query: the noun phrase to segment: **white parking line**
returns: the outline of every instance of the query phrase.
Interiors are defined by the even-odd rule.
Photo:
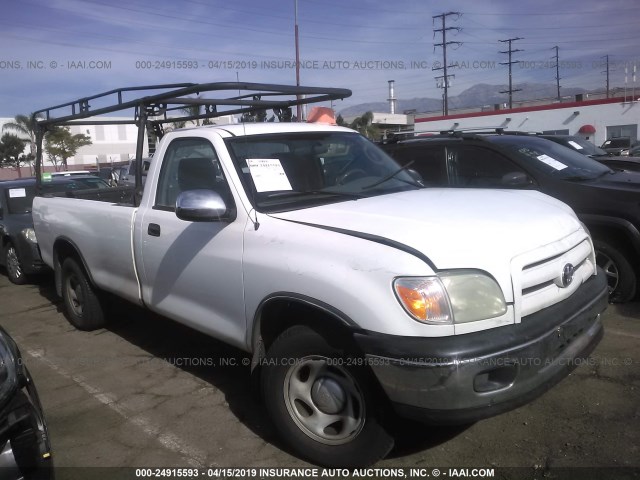
[[[71,380],[78,385],[99,402],[107,406],[119,415],[129,422],[137,426],[146,434],[151,437],[155,438],[167,449],[184,456],[190,466],[195,467],[205,467],[206,457],[205,453],[194,447],[189,445],[185,440],[148,420],[141,415],[134,415],[121,405],[108,393],[103,392],[99,389],[89,384],[80,376],[72,374],[44,357],[40,350],[26,349],[28,355],[42,362],[58,374],[67,379]]]

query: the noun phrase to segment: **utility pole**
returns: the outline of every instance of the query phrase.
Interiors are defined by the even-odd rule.
[[[508,75],[509,85],[508,90],[499,92],[500,93],[508,93],[509,97],[509,109],[513,109],[512,96],[513,92],[519,91],[522,89],[513,89],[512,80],[512,64],[519,63],[519,61],[512,61],[512,53],[524,51],[520,49],[512,49],[512,42],[523,39],[522,37],[516,37],[503,40],[499,40],[499,42],[508,43],[508,51],[501,51],[498,53],[508,54],[508,61],[499,63],[502,65],[508,65]]]
[[[295,27],[295,44],[296,66],[296,86],[300,86],[300,66],[299,43],[298,16],[298,4],[297,0],[294,0]],[[298,103],[297,108],[297,120],[298,122],[302,121],[302,105]],[[300,100],[300,95],[297,95],[297,99]]]
[[[446,27],[446,18],[449,16],[455,15],[457,20],[461,16],[460,12],[449,12],[433,16],[434,23],[437,18],[441,19],[442,28],[434,28],[434,37],[437,32],[440,32],[442,36],[442,42],[440,43],[434,44],[434,47],[442,47],[443,51],[443,63],[441,67],[433,67],[431,71],[443,70],[443,76],[435,77],[437,84],[437,88],[444,88],[443,103],[443,111],[444,115],[448,115],[448,89],[450,85],[449,81],[449,77],[454,77],[454,75],[448,75],[448,68],[452,68],[457,66],[457,63],[449,65],[447,62],[447,45],[453,45],[460,46],[463,42],[451,41],[446,41],[446,35],[447,31],[452,30],[458,32],[462,29],[458,27]],[[442,78],[442,83],[438,82]]]
[[[602,73],[606,73],[606,98],[609,98],[610,94],[609,72],[609,56],[608,54],[600,58],[605,58],[606,64],[606,70],[601,72]]]
[[[556,74],[557,94],[557,100],[559,101],[561,100],[560,91],[560,86],[559,65],[559,47],[557,46],[553,46],[555,47],[551,47],[556,51],[554,58],[556,63],[555,65],[556,69]]]

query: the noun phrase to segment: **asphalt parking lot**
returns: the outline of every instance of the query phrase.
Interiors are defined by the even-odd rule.
[[[108,329],[88,333],[77,331],[64,318],[50,278],[28,286],[15,286],[0,274],[0,324],[14,337],[21,349],[41,397],[52,439],[56,467],[89,466],[179,467],[206,466],[243,467],[299,467],[307,464],[287,453],[277,440],[262,405],[254,397],[244,353],[167,320],[147,313],[135,307],[119,307]],[[620,306],[610,306],[604,316],[605,336],[591,358],[547,394],[520,409],[464,427],[433,428],[415,424],[398,426],[397,446],[379,467],[531,467],[542,473],[565,467],[610,467],[612,478],[625,467],[640,467],[640,301]]]

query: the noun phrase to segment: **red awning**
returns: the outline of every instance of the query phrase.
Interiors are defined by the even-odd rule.
[[[578,132],[582,134],[594,134],[596,131],[595,127],[593,125],[589,124],[584,124],[586,125],[581,126]]]

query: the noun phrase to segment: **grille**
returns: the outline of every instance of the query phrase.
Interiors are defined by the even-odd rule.
[[[595,257],[591,241],[582,234],[579,238],[573,235],[557,243],[546,247],[536,252],[531,252],[514,261],[512,265],[514,269],[514,289],[517,315],[516,320],[541,310],[547,307],[560,302],[572,295],[580,286],[584,282],[595,273]],[[568,265],[572,265],[572,275],[568,275],[571,269]],[[570,284],[567,277],[571,277]]]

